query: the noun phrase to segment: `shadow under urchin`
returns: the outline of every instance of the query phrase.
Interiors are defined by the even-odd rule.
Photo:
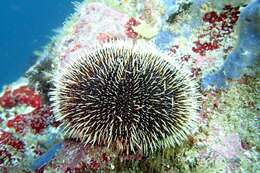
[[[94,145],[99,144],[104,144],[126,153],[133,153],[140,151],[144,154],[150,153],[160,148],[164,148],[170,146],[174,146],[184,140],[194,126],[196,114],[199,106],[198,101],[199,95],[196,83],[189,76],[178,62],[172,63],[168,62],[163,56],[169,56],[152,51],[141,49],[138,45],[130,46],[113,43],[108,43],[80,56],[73,61],[66,67],[62,69],[58,69],[54,82],[55,87],[51,93],[51,101],[52,99],[55,114],[61,119],[69,137],[76,138],[85,143]]]

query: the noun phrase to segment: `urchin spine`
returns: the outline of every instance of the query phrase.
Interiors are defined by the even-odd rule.
[[[77,57],[65,68],[57,70],[55,81],[55,87],[51,93],[51,97],[53,102],[54,111],[63,122],[67,131],[69,137],[78,138],[84,142],[92,144],[105,143],[110,146],[116,143],[118,148],[123,148],[123,150],[134,152],[139,149],[144,153],[149,153],[161,147],[173,146],[180,143],[195,125],[195,119],[199,105],[198,99],[199,95],[196,83],[190,78],[186,69],[178,62],[173,60],[169,62],[170,56],[160,53],[154,48],[141,43],[136,45],[112,42],[96,48],[91,51],[87,50]]]

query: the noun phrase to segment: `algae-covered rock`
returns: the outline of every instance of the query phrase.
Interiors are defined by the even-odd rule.
[[[5,87],[0,96],[0,172],[55,172],[59,173],[68,172],[156,172],[193,173],[260,172],[259,115],[260,104],[259,100],[260,24],[260,1],[236,0],[221,0],[217,1],[209,0],[154,0],[150,1],[132,0],[119,1],[115,0],[88,0],[75,4],[75,13],[70,16],[42,52],[37,54],[38,60],[36,64],[31,67],[21,79]],[[73,133],[64,131],[63,121],[53,109],[55,105],[55,97],[50,100],[50,94],[53,90],[57,70],[66,70],[68,66],[85,55],[102,45],[119,43],[131,42],[133,46],[140,42],[145,42],[154,48],[147,46],[141,47],[147,52],[156,50],[163,51],[160,55],[167,54],[167,61],[179,66],[181,70],[188,71],[187,75],[201,86],[200,109],[196,117],[196,123],[191,133],[179,132],[177,128],[172,131],[181,133],[186,138],[174,146],[160,147],[146,155],[137,149],[135,153],[120,152],[114,148],[129,144],[127,140],[116,140],[115,144],[107,145],[101,142],[95,145],[89,136],[89,143],[83,143],[77,135],[86,135],[94,129],[87,126],[88,131],[81,130],[84,125],[76,126]],[[116,79],[113,92],[119,90],[125,92],[116,96],[121,99],[118,105],[127,102],[127,98],[121,96],[131,94],[131,86],[137,84],[121,85],[122,80],[119,74],[127,74],[131,80],[134,75],[140,75],[143,70],[153,71],[149,69],[138,69],[138,73],[133,74],[126,70],[120,71],[127,61],[110,63],[119,63],[117,71],[118,75],[113,77],[114,71],[103,75],[104,70],[100,69],[104,61],[96,61],[91,64],[91,55],[86,61],[87,65],[73,70],[74,80],[70,83],[79,90],[87,86],[94,92],[98,90],[108,91],[96,98],[89,97],[93,103],[100,101],[97,107],[106,102],[103,96],[108,99],[115,94],[106,88],[106,82],[110,84],[112,79]],[[98,82],[97,78],[91,78],[92,83],[77,73],[87,69],[87,76],[93,75],[93,70],[103,77],[111,75],[110,80],[101,81],[103,85],[93,86]],[[81,116],[75,116],[72,123],[66,125],[75,126],[87,118],[90,124],[94,119],[88,119],[88,111],[82,113],[75,109],[74,112]],[[152,86],[158,86],[156,75],[152,74],[137,83],[145,85],[147,89]],[[158,124],[156,119],[148,119],[138,123],[141,129],[146,122],[147,133],[152,130],[147,122],[151,121],[159,128],[165,128],[164,123]],[[81,98],[86,99],[85,95],[74,94],[66,86],[59,83],[64,88],[70,99]],[[104,134],[91,136],[98,142],[104,135],[109,139],[115,136],[111,129],[111,136]],[[160,89],[158,95],[166,94],[162,91],[168,88],[171,83],[165,82]],[[184,116],[171,120],[180,126]],[[111,121],[109,128],[113,129],[117,124]],[[135,112],[143,108],[136,106],[131,112]],[[81,103],[75,106],[88,107],[88,104]],[[87,81],[82,83],[82,87],[78,87],[77,81]],[[149,102],[144,95],[140,102]],[[160,100],[152,98],[151,100],[160,104]],[[162,71],[159,75],[163,76],[168,71]],[[69,111],[63,106],[63,113]],[[101,118],[94,121],[108,121]],[[187,100],[191,95],[183,95]],[[180,81],[178,87],[184,87]],[[142,93],[151,92],[153,88]],[[134,61],[128,66],[135,65]],[[69,78],[65,74],[64,80]],[[171,137],[178,139],[178,135]],[[141,144],[134,143],[135,147]],[[100,57],[106,57],[100,53]],[[132,130],[130,126],[127,132]]]

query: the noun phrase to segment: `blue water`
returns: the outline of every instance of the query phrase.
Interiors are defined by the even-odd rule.
[[[1,0],[0,3],[0,90],[2,86],[14,81],[20,77],[35,61],[35,58],[32,53],[36,50],[42,50],[43,46],[47,44],[51,37],[55,34],[54,29],[61,27],[64,21],[73,11],[73,0],[5,0]],[[76,0],[81,1],[83,0]]]

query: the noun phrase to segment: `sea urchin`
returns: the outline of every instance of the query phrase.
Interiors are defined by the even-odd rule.
[[[162,147],[174,146],[184,139],[193,127],[198,107],[198,91],[195,82],[191,79],[183,66],[177,61],[168,55],[158,52],[153,46],[140,43],[110,42],[91,50],[84,50],[77,56],[65,67],[57,69],[54,80],[55,87],[50,93],[55,113],[63,123],[69,137],[76,138],[87,144],[105,144],[130,153],[140,151],[145,154]]]

